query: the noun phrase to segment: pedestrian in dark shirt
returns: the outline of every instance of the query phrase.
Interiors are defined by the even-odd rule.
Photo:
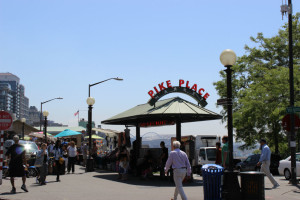
[[[161,141],[160,146],[162,150],[160,157],[160,176],[163,180],[165,178],[165,174],[164,169],[166,163],[168,159],[168,148],[165,147],[165,142],[163,141]]]
[[[222,143],[218,142],[216,144],[216,159],[215,164],[222,165],[222,153],[221,144]]]
[[[12,188],[11,193],[14,194],[16,193],[16,190],[14,182],[14,177],[22,177],[23,184],[21,188],[23,190],[26,192],[28,192],[28,191],[25,184],[26,182],[26,177],[25,172],[24,165],[26,166],[27,164],[25,156],[25,150],[24,146],[20,145],[19,142],[19,138],[16,134],[13,138],[15,144],[14,144],[10,147],[6,153],[7,158],[10,159],[9,166],[9,172]]]

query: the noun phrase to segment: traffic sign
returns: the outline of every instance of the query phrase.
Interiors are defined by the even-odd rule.
[[[287,106],[286,111],[288,114],[292,114],[295,113],[300,112],[300,107],[288,107]]]
[[[217,105],[232,105],[232,99],[222,98],[224,99],[218,99],[217,101]]]
[[[12,124],[13,120],[10,114],[11,113],[9,113],[5,111],[0,111],[0,130],[6,130],[10,128]]]
[[[282,119],[282,125],[285,130],[289,132],[291,130],[290,128],[291,120],[291,116],[292,115],[288,114]],[[298,116],[296,115],[294,115],[295,123],[295,129],[299,128],[300,126],[300,120]]]

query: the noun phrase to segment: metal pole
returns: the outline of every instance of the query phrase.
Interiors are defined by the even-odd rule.
[[[45,115],[44,128],[45,142],[46,144],[47,142],[47,118]]]
[[[54,98],[47,101],[41,102],[41,108],[40,121],[40,130],[41,132],[42,122],[42,115],[43,117],[42,112],[42,105],[45,103],[47,103],[54,100],[59,99],[64,99],[60,97],[56,98]]]
[[[24,141],[24,137],[25,127],[25,123],[23,121],[22,126],[22,138]]]
[[[227,107],[228,119],[227,118],[228,124],[228,138],[229,156],[229,171],[233,171],[233,125],[232,106],[232,72],[231,65],[227,66],[224,67],[228,68],[225,70],[227,75],[227,95],[228,103]]]
[[[2,173],[3,167],[4,165],[3,160],[4,154],[3,156],[4,142],[4,130],[1,130],[0,141],[0,185],[2,185]]]
[[[289,72],[290,90],[290,107],[294,108],[294,88],[293,61],[293,47],[292,28],[292,1],[288,0],[288,5],[289,9],[288,16],[288,20],[289,40]],[[297,184],[296,173],[296,145],[295,134],[295,122],[294,113],[291,113],[291,124],[290,122],[291,130],[291,139],[290,143],[291,159],[291,183],[293,184]]]
[[[181,122],[182,121],[178,120],[176,122],[176,140],[180,142],[181,144]]]
[[[136,140],[137,148],[136,148],[137,150],[136,155],[138,160],[140,154],[141,144],[140,130],[140,126],[139,122],[136,126]]]
[[[89,104],[88,111],[88,126],[89,142],[89,158],[91,158],[92,154],[91,155],[92,151],[91,153],[92,145],[92,140],[91,136],[92,128],[92,108],[94,108],[90,105]]]
[[[90,97],[90,91],[91,85],[89,83],[89,92],[88,97]]]
[[[40,131],[42,131],[42,104],[44,103],[41,102],[40,116]]]

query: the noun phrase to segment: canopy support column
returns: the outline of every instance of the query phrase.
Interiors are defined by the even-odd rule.
[[[176,122],[176,140],[180,142],[181,142],[181,122],[182,121],[178,120]]]
[[[141,143],[140,130],[140,126],[138,123],[136,126],[136,138],[137,152],[136,153],[138,158],[139,156],[140,149],[141,147]]]

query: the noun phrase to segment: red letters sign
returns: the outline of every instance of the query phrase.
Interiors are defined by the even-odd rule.
[[[4,111],[0,111],[0,130],[6,130],[10,128],[12,124],[13,121],[11,116],[10,113]]]
[[[140,123],[140,127],[147,127],[158,126],[173,125],[176,123],[174,121],[166,120],[160,120],[158,121],[153,121]]]
[[[170,93],[177,92],[186,94],[193,98],[200,104],[204,107],[207,105],[206,99],[210,96],[209,93],[205,92],[205,89],[204,89],[200,87],[199,88],[197,84],[192,84],[188,81],[187,81],[180,79],[179,82],[179,86],[172,86],[171,81],[169,80],[165,82],[163,82],[154,87],[152,91],[151,89],[148,93],[151,98],[148,103],[151,105],[155,105],[156,101],[157,101],[163,96]]]

